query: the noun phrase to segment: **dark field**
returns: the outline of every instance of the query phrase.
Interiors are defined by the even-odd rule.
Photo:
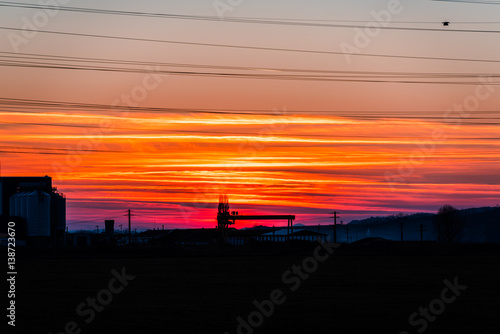
[[[67,322],[76,321],[78,328],[69,328],[68,333],[124,333],[237,333],[237,316],[248,319],[248,314],[257,309],[251,302],[266,300],[274,289],[281,289],[286,297],[284,304],[274,307],[274,311],[253,333],[399,333],[404,330],[414,334],[421,326],[410,326],[408,319],[411,314],[440,296],[445,284],[444,279],[452,281],[458,276],[458,284],[468,286],[455,301],[445,305],[444,311],[433,321],[428,323],[425,333],[499,333],[500,289],[500,255],[453,256],[350,256],[333,254],[327,261],[321,262],[308,279],[301,280],[301,286],[294,292],[282,280],[283,273],[294,264],[300,265],[307,254],[301,256],[269,255],[169,258],[105,258],[81,259],[28,258],[18,260],[17,304],[16,333],[64,333]],[[84,320],[89,316],[79,316],[76,311],[77,306],[89,297],[95,297],[101,289],[107,289],[112,276],[111,269],[121,270],[123,266],[127,275],[136,276],[120,293],[114,294],[108,305],[87,325]],[[244,328],[240,333],[252,333]]]

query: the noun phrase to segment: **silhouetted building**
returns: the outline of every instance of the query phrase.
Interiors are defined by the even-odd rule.
[[[260,236],[260,240],[262,241],[283,242],[289,240],[315,241],[320,240],[326,242],[327,238],[327,234],[312,231],[304,229],[296,230],[290,232],[285,229],[281,229],[276,231],[265,233]]]
[[[18,229],[25,232],[17,235],[17,239],[30,238],[32,244],[44,246],[53,245],[64,245],[66,224],[66,201],[62,194],[58,193],[56,188],[52,188],[52,179],[47,176],[43,177],[0,177],[0,214],[9,217],[20,217],[23,227]]]
[[[87,247],[91,246],[92,242],[92,232],[84,231],[80,231],[82,232],[70,233],[68,234],[67,239],[67,247]]]
[[[114,220],[105,220],[105,232],[106,236],[113,236],[114,234]]]

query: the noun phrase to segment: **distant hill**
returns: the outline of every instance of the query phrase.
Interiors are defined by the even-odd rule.
[[[240,228],[242,229],[240,230],[265,230],[272,229],[272,226],[259,225],[255,225],[251,227]]]
[[[354,220],[347,224],[341,225],[337,225],[335,233],[332,224],[324,225],[312,225],[294,224],[294,227],[327,234],[329,240],[334,240],[334,233],[338,242],[347,242],[349,243],[366,238],[382,238],[388,240],[397,241],[401,241],[401,231],[403,234],[403,241],[420,241],[420,240],[432,242],[437,240],[437,231],[435,230],[434,221],[436,214],[432,213],[417,213],[408,215],[403,214],[391,215],[384,217],[372,217],[361,220]],[[459,210],[460,215],[464,221],[464,228],[456,240],[457,242],[474,243],[500,243],[500,207],[484,207]],[[250,228],[243,228],[250,230],[273,230],[268,226],[257,225]]]
[[[366,219],[360,220],[353,220],[347,224],[376,224],[394,222],[409,222],[418,220],[419,221],[426,221],[430,219],[433,219],[436,214],[428,213],[417,213],[413,214],[408,214],[410,215],[402,214],[393,215],[382,217],[371,217]],[[486,218],[490,216],[495,217],[500,213],[500,207],[496,206],[497,207],[490,207],[470,208],[466,209],[458,210],[460,215],[465,218],[474,218],[474,216],[481,216],[482,218]]]
[[[366,219],[360,220],[354,220],[349,223],[353,225],[358,224],[377,224],[393,222],[406,222],[418,220],[419,221],[425,221],[433,218],[436,214],[426,213],[415,213],[417,214],[406,215],[404,214],[392,215],[384,217],[371,217]]]
[[[397,240],[401,238],[401,229],[403,229],[403,240],[419,240],[420,236],[420,229],[422,229],[423,240],[435,240],[437,235],[434,226],[434,219],[437,214],[423,213],[415,213],[417,214],[405,215],[401,214],[382,217],[373,217],[361,220],[357,220],[351,221],[348,225],[353,230],[363,231],[363,235],[368,236],[386,238],[390,240]],[[465,224],[463,230],[457,238],[457,242],[485,242],[500,243],[500,207],[496,207],[484,207],[459,210],[459,214],[462,218]]]

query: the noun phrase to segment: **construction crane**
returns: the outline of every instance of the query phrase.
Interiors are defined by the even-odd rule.
[[[219,201],[217,217],[217,227],[220,231],[220,239],[222,243],[226,242],[229,226],[235,224],[236,220],[287,220],[287,241],[293,234],[293,222],[296,218],[295,215],[239,215],[238,212],[233,211],[232,214],[229,210],[229,203],[227,195],[219,195]]]

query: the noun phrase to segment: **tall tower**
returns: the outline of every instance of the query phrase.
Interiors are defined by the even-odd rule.
[[[228,225],[231,224],[229,220],[229,216],[230,214],[229,209],[229,205],[228,196],[224,194],[225,195],[219,195],[219,200],[217,218],[217,227],[220,231],[220,239],[221,243],[225,243],[227,235],[227,233]]]

